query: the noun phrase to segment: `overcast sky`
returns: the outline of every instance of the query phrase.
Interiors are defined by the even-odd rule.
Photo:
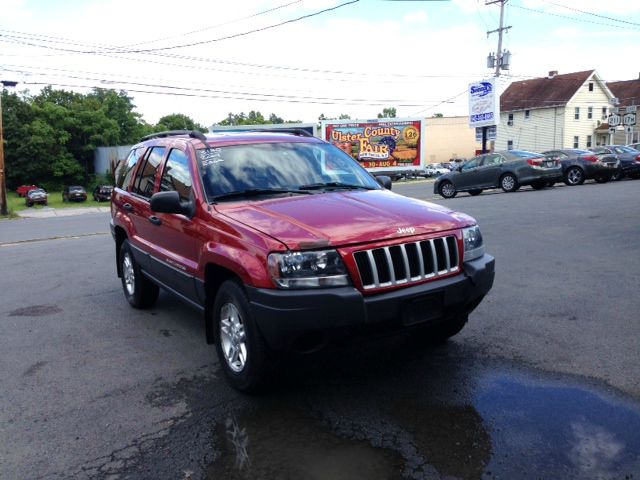
[[[42,84],[85,92],[96,86],[128,90],[144,119],[154,124],[163,114],[182,113],[207,126],[224,119],[228,114],[258,110],[266,116],[273,113],[287,120],[316,121],[321,113],[330,118],[347,113],[353,118],[373,118],[385,107],[396,107],[398,116],[468,115],[467,84],[494,74],[486,66],[486,55],[497,48],[497,34],[486,35],[499,25],[499,5],[486,5],[486,0],[417,1],[351,0],[193,0],[186,2],[158,0],[3,0],[0,9],[0,79],[20,81],[19,90],[38,91]],[[511,69],[502,75],[502,83],[547,75],[551,69],[564,73],[594,69],[607,81],[637,79],[640,71],[640,0],[508,0],[504,23],[512,28],[505,34],[504,47],[512,52]]]

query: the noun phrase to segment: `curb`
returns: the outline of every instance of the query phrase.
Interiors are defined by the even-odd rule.
[[[106,213],[110,212],[110,207],[87,207],[85,208],[67,208],[61,209],[49,208],[45,208],[37,210],[22,210],[15,213],[22,218],[43,218],[62,217],[73,216],[96,213]]]

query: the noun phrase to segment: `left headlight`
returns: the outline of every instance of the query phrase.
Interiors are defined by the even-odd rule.
[[[279,253],[271,253],[268,258],[268,269],[272,279],[277,286],[284,289],[292,289],[333,287],[349,285],[349,279],[346,269],[338,252],[334,250],[323,250],[319,251],[310,251]]]
[[[470,261],[483,256],[485,252],[482,235],[478,226],[474,226],[463,229],[464,249],[464,261]]]

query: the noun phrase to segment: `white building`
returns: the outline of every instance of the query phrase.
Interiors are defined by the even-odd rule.
[[[545,77],[513,82],[500,97],[501,118],[494,150],[520,149],[541,152],[547,150],[562,148],[576,148],[585,149],[608,143],[608,135],[595,132],[601,124],[606,123],[612,100],[614,96],[606,84],[594,70],[559,75],[555,70]]]

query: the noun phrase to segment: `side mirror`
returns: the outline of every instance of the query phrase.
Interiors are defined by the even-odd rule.
[[[193,202],[186,202],[184,203],[180,201],[180,197],[177,191],[168,191],[164,192],[158,192],[151,196],[150,203],[150,207],[153,212],[163,213],[182,214],[191,218],[193,215]]]
[[[375,177],[378,183],[386,189],[388,190],[392,190],[392,181],[390,177],[389,176],[381,175],[382,176],[377,176]]]

